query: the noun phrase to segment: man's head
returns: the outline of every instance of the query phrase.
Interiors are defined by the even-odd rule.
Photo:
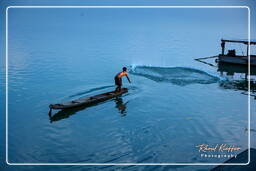
[[[123,67],[123,72],[126,72],[127,70],[127,68],[125,67]]]

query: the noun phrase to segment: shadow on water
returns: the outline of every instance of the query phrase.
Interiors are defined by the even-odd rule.
[[[85,110],[87,108],[92,107],[98,105],[99,105],[108,101],[114,101],[116,104],[115,108],[116,107],[120,113],[121,117],[126,116],[127,112],[126,113],[127,105],[128,101],[124,103],[122,97],[127,95],[129,94],[125,94],[118,96],[112,99],[109,99],[109,100],[97,103],[85,106],[78,107],[67,109],[63,109],[59,111],[53,115],[51,109],[48,114],[51,123],[54,122],[59,121],[63,119],[68,118],[73,115],[80,111]]]

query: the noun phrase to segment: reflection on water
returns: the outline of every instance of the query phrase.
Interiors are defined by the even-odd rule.
[[[122,117],[127,115],[125,114],[127,113],[126,110],[128,102],[128,101],[124,103],[123,104],[123,99],[121,97],[117,97],[114,99],[116,103],[116,106],[115,106],[118,110],[120,114]]]
[[[251,96],[254,96],[256,100],[256,81],[255,77],[256,73],[256,67],[251,67],[250,74],[252,79],[248,80],[248,66],[240,65],[229,64],[223,63],[218,63],[218,70],[216,71],[220,72],[220,76],[226,76],[224,77],[229,78],[225,81],[219,82],[219,86],[226,89],[231,89],[236,91],[238,90],[243,91],[242,94],[248,95],[248,84],[250,84]]]
[[[51,123],[55,121],[57,121],[68,118],[72,115],[73,115],[80,111],[85,109],[86,108],[94,106],[92,104],[91,106],[75,107],[77,108],[64,109],[59,111],[55,114],[53,116],[51,108],[48,115],[49,115],[49,117]]]
[[[248,95],[248,83],[250,83],[250,96],[254,97],[255,100],[256,98],[256,82],[252,80],[248,81],[249,80],[233,80],[231,81],[224,81],[219,83],[219,86],[222,88],[227,89],[231,89],[235,91],[239,91],[238,90],[242,91],[241,94]]]

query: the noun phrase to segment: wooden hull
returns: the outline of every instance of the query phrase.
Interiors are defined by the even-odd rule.
[[[238,65],[229,63],[225,63],[222,62],[218,63],[218,71],[221,72],[225,72],[230,73],[227,75],[232,75],[236,73],[248,74],[248,65]],[[252,75],[256,75],[256,67],[252,66],[251,66],[250,70],[250,74]]]
[[[122,88],[121,91],[116,92],[114,91],[109,92],[93,96],[89,97],[82,98],[75,100],[71,100],[73,101],[66,102],[59,104],[50,104],[49,107],[51,109],[65,109],[77,107],[82,106],[92,105],[97,103],[102,102],[107,100],[121,95],[128,92],[128,89],[126,88]]]
[[[223,55],[219,55],[218,58],[219,62],[234,64],[247,65],[248,65],[248,57],[246,56],[231,56]],[[251,67],[252,66],[256,66],[256,57],[255,55],[251,55],[250,60]]]

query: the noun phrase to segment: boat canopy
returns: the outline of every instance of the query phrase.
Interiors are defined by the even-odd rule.
[[[256,41],[242,40],[233,40],[221,39],[221,41],[222,53],[220,54],[224,55],[225,48],[225,44],[226,42],[237,43],[242,43],[247,45],[247,55],[246,56],[250,55],[249,54],[249,45],[256,45]]]
[[[238,43],[242,43],[248,45],[249,43],[249,41],[247,40],[231,40],[221,39],[222,42],[227,42]],[[250,41],[251,46],[252,45],[256,45],[256,41]]]

